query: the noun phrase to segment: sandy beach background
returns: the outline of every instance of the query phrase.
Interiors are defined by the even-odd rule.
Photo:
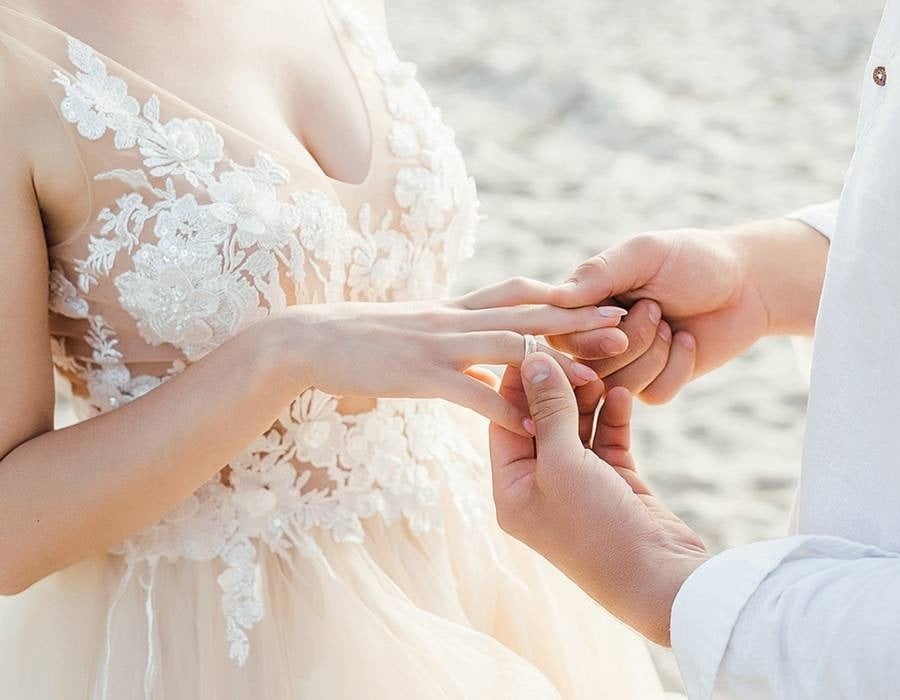
[[[852,3],[817,0],[672,0],[585,1],[388,0],[389,19],[398,53],[419,64],[421,79],[455,131],[479,188],[485,216],[477,256],[461,279],[465,289],[516,274],[559,282],[578,261],[638,231],[686,226],[713,226],[782,214],[802,205],[836,197],[852,149],[858,93],[866,56],[881,13],[882,0],[858,0]],[[671,405],[637,411],[636,450],[644,472],[665,501],[699,531],[713,550],[783,534],[798,469],[806,399],[805,382],[788,339],[771,339],[727,367],[694,383]],[[656,649],[655,655],[668,687],[680,688],[671,654]]]

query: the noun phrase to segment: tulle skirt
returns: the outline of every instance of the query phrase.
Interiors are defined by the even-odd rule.
[[[222,564],[182,559],[136,570],[122,587],[124,559],[113,555],[94,556],[48,577],[18,596],[0,599],[0,697],[18,700],[199,700],[262,700],[392,698],[531,698],[654,699],[664,695],[644,641],[605,612],[538,555],[503,534],[492,519],[473,531],[446,497],[442,529],[414,535],[405,524],[367,520],[364,543],[338,543],[326,533],[316,537],[324,557],[260,552],[258,580],[265,617],[249,630],[250,654],[242,667],[229,658],[217,580]]]

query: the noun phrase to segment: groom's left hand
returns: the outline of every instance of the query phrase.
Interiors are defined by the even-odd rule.
[[[491,424],[491,451],[495,502],[501,527],[545,556],[612,613],[656,643],[669,646],[669,626],[672,603],[684,580],[708,557],[701,539],[654,496],[637,473],[630,449],[631,394],[621,386],[610,391],[601,410],[594,444],[586,447],[579,436],[579,413],[575,397],[562,369],[548,354],[536,353],[528,356],[520,369],[507,368],[500,394],[528,411],[533,419],[534,441]]]

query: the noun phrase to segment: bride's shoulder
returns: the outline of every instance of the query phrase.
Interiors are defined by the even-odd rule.
[[[4,155],[4,160],[13,159],[25,149],[29,130],[35,119],[43,116],[39,109],[45,106],[40,104],[39,96],[46,103],[46,98],[35,90],[33,82],[18,56],[0,40],[0,150]]]
[[[41,75],[29,61],[0,39],[0,199],[0,217],[9,215],[8,206],[20,206],[35,199],[50,223],[67,226],[86,217],[85,185],[81,162],[70,133],[42,80],[52,81],[51,77]]]

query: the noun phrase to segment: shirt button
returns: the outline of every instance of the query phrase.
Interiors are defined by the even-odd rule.
[[[886,84],[887,76],[886,70],[884,66],[879,66],[874,69],[872,76],[874,81],[876,85],[880,86],[884,86]]]

